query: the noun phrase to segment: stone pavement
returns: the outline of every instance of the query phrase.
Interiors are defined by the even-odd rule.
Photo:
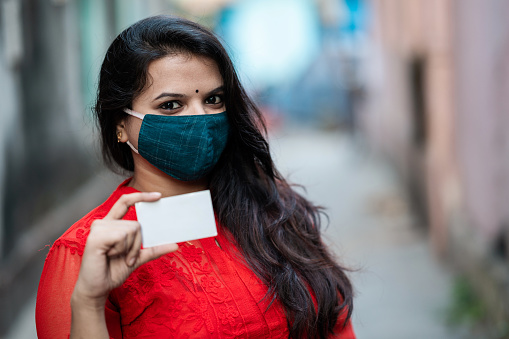
[[[409,210],[404,191],[393,171],[379,159],[369,155],[345,133],[307,130],[280,131],[272,140],[273,153],[281,171],[290,181],[306,186],[308,198],[317,204],[326,207],[331,222],[325,232],[327,241],[331,244],[339,260],[355,270],[351,275],[356,292],[354,303],[353,325],[358,338],[373,339],[421,339],[464,338],[456,329],[450,329],[444,323],[445,311],[449,304],[453,276],[433,258],[423,229],[419,229]]]
[[[432,257],[425,234],[417,228],[406,203],[404,192],[393,172],[383,162],[361,152],[347,135],[339,132],[325,132],[303,129],[290,129],[277,132],[271,139],[271,145],[278,167],[292,182],[304,185],[307,190],[307,196],[314,202],[327,208],[330,223],[326,231],[326,238],[342,262],[357,271],[352,274],[356,295],[354,306],[353,324],[359,339],[419,339],[464,338],[444,325],[444,312],[450,300],[452,275]],[[35,291],[31,291],[34,295],[33,301],[26,306],[25,311],[12,328],[6,339],[35,338],[34,310]]]

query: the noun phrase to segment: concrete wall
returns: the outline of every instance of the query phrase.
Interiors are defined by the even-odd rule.
[[[465,192],[465,204],[472,222],[478,230],[481,237],[488,242],[494,241],[509,225],[509,209],[507,205],[509,197],[509,137],[507,131],[509,124],[509,24],[505,19],[509,13],[509,2],[490,0],[481,2],[472,0],[456,3],[455,10],[457,17],[454,46],[456,53],[454,72],[455,76],[455,95],[458,115],[456,120],[457,132],[457,151],[462,182]]]
[[[503,313],[508,311],[506,307],[499,307],[504,299],[509,305],[509,296],[502,284],[509,276],[508,267],[498,264],[509,259],[509,209],[506,205],[509,200],[509,139],[507,132],[509,120],[509,23],[505,19],[509,13],[509,2],[495,0],[479,1],[475,0],[373,0],[374,25],[371,36],[373,51],[367,65],[366,83],[368,94],[364,109],[360,113],[362,128],[373,147],[391,159],[407,182],[414,205],[421,213],[437,255],[450,259],[473,277],[492,277],[492,280],[474,278],[480,291]],[[501,269],[486,269],[490,265]]]

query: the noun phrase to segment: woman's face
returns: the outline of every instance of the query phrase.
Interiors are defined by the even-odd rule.
[[[169,115],[194,115],[219,113],[225,111],[223,80],[214,61],[205,57],[181,54],[169,56],[154,61],[149,65],[147,87],[133,101],[132,110],[142,114]],[[135,117],[129,116],[117,126],[117,131],[121,130],[127,139],[137,148],[137,140],[142,121]]]

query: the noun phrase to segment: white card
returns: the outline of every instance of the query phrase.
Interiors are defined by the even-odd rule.
[[[205,190],[171,197],[163,198],[155,202],[139,202],[135,204],[138,221],[140,222],[143,241],[143,247],[150,247],[168,243],[175,243],[204,238],[217,236],[217,231],[211,197],[209,190]]]

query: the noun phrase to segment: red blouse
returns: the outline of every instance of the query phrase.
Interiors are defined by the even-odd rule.
[[[288,332],[286,320],[282,306],[278,301],[267,309],[268,302],[264,297],[268,289],[247,266],[236,247],[226,239],[223,228],[218,227],[218,236],[179,244],[179,250],[145,264],[133,272],[123,285],[111,291],[106,304],[106,321],[111,338],[288,338]],[[136,192],[133,188],[126,186],[127,181],[119,186],[106,201],[69,228],[52,246],[46,259],[38,290],[36,309],[37,336],[41,339],[69,338],[71,316],[70,299],[79,271],[83,252],[92,221],[104,217],[121,195]],[[341,328],[343,317],[337,323],[335,337],[347,339],[355,337],[350,321],[345,328]],[[123,219],[136,220],[135,208],[131,207]]]

